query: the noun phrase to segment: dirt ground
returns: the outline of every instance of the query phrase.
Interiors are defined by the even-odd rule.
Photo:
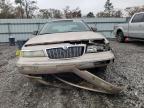
[[[17,69],[15,64],[17,59],[15,56],[15,53],[16,47],[12,46],[11,47],[7,44],[0,44],[0,108],[144,108],[144,42],[136,42],[122,43],[118,43],[114,41],[111,41],[111,45],[115,54],[116,58],[115,63],[112,65],[108,66],[107,72],[101,73],[100,77],[101,76],[106,80],[114,84],[119,84],[128,85],[128,89],[126,90],[122,93],[118,95],[107,95],[99,93],[96,93],[78,89],[73,87],[69,86],[68,87],[69,89],[56,88],[54,87],[37,84],[30,82],[29,80],[19,73]],[[62,86],[67,86],[63,84]]]

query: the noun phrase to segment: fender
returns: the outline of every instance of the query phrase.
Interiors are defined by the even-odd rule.
[[[124,34],[125,37],[126,35],[126,31],[125,33],[123,27],[117,27],[114,33],[115,37],[117,36],[118,31],[122,31]]]
[[[124,37],[128,37],[129,35],[129,23],[123,23],[125,24],[120,24],[116,25],[115,29],[114,30],[114,34],[116,37],[118,30],[119,32],[119,30],[123,32],[124,36]]]

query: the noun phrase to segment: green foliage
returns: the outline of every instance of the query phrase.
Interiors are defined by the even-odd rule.
[[[123,15],[122,11],[120,10],[118,10],[114,9],[114,7],[112,3],[111,4],[110,0],[107,0],[104,6],[105,10],[104,11],[98,12],[96,16],[99,17],[122,17]]]
[[[23,0],[15,0],[15,3],[18,4],[22,4]]]
[[[104,6],[105,8],[104,12],[105,11],[107,13],[111,13],[112,12],[114,8],[112,2],[111,4],[110,0],[107,0]]]
[[[89,12],[87,15],[87,17],[91,18],[95,17],[93,13],[94,12]]]

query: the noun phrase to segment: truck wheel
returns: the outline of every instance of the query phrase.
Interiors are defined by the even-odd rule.
[[[121,43],[125,41],[125,39],[124,35],[122,31],[120,31],[118,32],[116,37],[117,41]]]

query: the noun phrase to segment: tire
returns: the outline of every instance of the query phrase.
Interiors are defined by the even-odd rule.
[[[126,40],[125,39],[124,35],[122,31],[119,31],[117,34],[116,38],[118,42],[122,43]]]

